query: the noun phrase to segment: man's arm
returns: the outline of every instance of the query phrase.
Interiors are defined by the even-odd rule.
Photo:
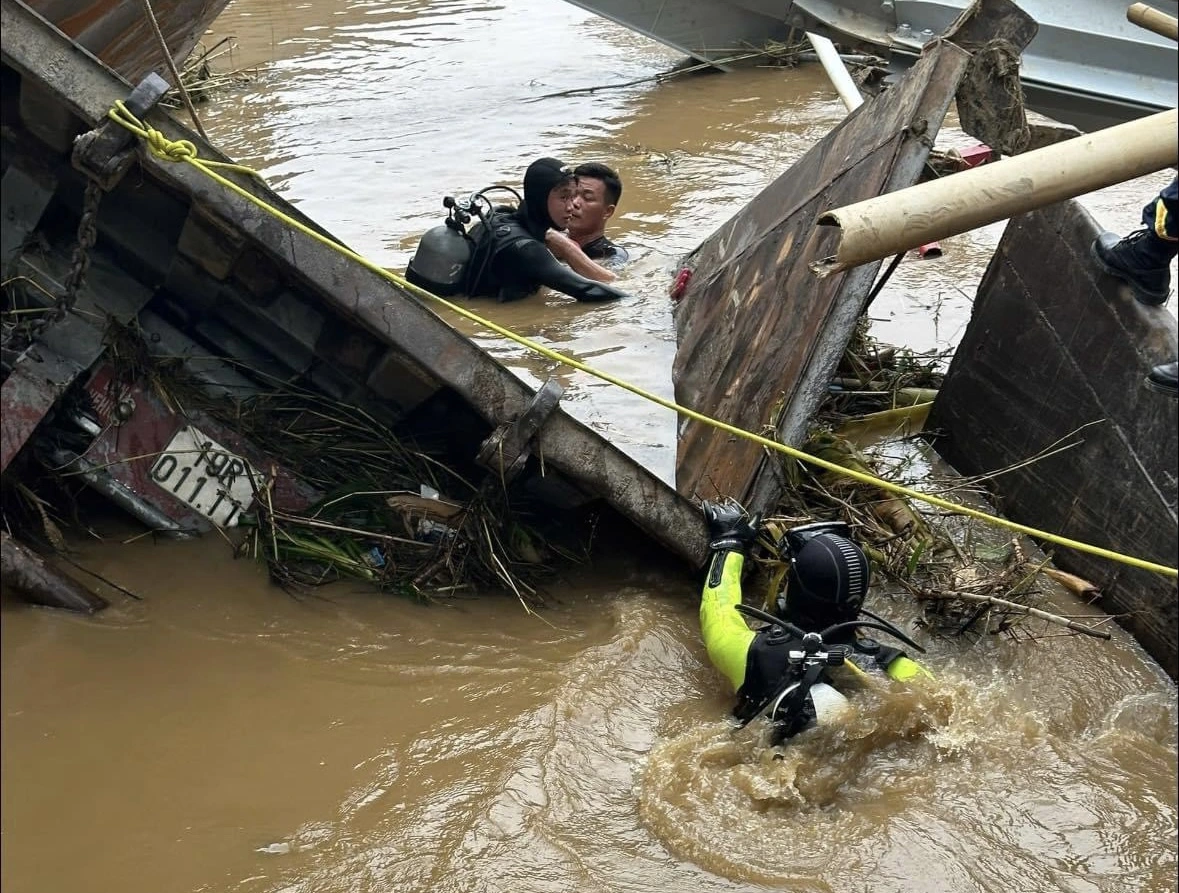
[[[728,678],[734,689],[741,689],[744,683],[750,645],[756,636],[735,608],[742,598],[741,578],[746,552],[757,536],[760,525],[760,515],[747,516],[743,509],[735,504],[704,501],[702,507],[709,533],[711,556],[702,593],[699,614],[702,636],[711,662]]]
[[[612,283],[618,276],[611,270],[599,264],[587,256],[579,244],[569,236],[556,230],[551,229],[546,232],[546,245],[554,256],[568,264],[571,269],[580,275],[598,282]]]

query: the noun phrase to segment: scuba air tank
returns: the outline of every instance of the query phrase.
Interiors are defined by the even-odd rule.
[[[827,683],[819,682],[812,685],[808,695],[816,715],[816,723],[820,725],[836,722],[843,716],[853,709],[851,703],[847,697]]]
[[[486,193],[498,190],[509,192],[521,203],[520,194],[510,187],[492,186],[475,193],[462,201],[450,196],[443,197],[443,205],[448,213],[444,223],[429,230],[423,235],[406,270],[406,280],[441,297],[467,294],[483,271],[479,269],[472,270],[472,262],[481,243],[487,240],[487,220],[493,209]],[[480,252],[478,267],[486,266],[488,251]],[[468,230],[473,217],[477,217],[481,223]]]
[[[466,230],[466,224],[470,219],[470,214],[461,209],[453,197],[446,196],[443,203],[448,210],[448,216],[443,224],[433,227],[424,234],[406,270],[406,280],[441,297],[449,297],[463,292],[467,282],[467,275],[475,244]]]

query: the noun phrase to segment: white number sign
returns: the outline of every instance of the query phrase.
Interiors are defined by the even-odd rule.
[[[153,465],[150,472],[151,480],[219,527],[231,527],[237,523],[240,513],[253,503],[255,487],[261,484],[261,478],[244,459],[230,452],[194,427],[188,426],[177,432]]]

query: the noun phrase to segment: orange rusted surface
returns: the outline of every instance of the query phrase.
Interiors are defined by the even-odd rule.
[[[148,73],[154,71],[170,83],[173,79],[161,52],[158,41],[146,16],[142,0],[26,0],[27,5],[135,85]],[[179,67],[191,52],[202,35],[230,0],[151,0],[151,7],[173,58]]]

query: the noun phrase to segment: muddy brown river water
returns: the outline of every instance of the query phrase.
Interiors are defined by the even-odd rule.
[[[137,593],[92,620],[2,601],[2,886],[4,893],[334,893],[338,891],[826,891],[1150,893],[1176,889],[1177,690],[1127,637],[975,643],[923,638],[937,683],[863,697],[847,724],[802,736],[775,761],[751,729],[735,735],[723,721],[729,698],[698,640],[695,579],[633,556],[569,572],[552,585],[553,607],[536,617],[497,594],[426,607],[342,585],[297,599],[270,585],[261,566],[231,559],[223,541],[154,542],[111,527],[104,541],[77,539],[75,561]],[[668,397],[675,335],[665,293],[676,262],[839,121],[843,110],[819,68],[757,69],[543,99],[547,93],[647,79],[680,61],[675,54],[558,0],[383,2],[235,0],[209,36],[237,38],[232,65],[257,68],[252,80],[200,109],[213,142],[266,178],[336,236],[385,266],[403,268],[421,232],[440,221],[441,196],[518,180],[529,160],[544,155],[615,163],[627,184],[612,233],[634,256],[620,283],[634,299],[599,308],[552,296],[482,310],[506,326]],[[947,240],[940,260],[907,259],[873,307],[878,337],[923,351],[953,346],[969,315],[969,300],[1002,225]],[[674,418],[594,379],[561,371],[567,408],[669,479],[674,465]],[[1085,197],[1084,204],[1111,230],[1133,229],[1141,203],[1169,179],[1166,173]],[[530,382],[555,370],[469,323],[455,323]],[[881,598],[873,606],[915,629],[913,605]],[[966,139],[950,128],[942,145]]]

